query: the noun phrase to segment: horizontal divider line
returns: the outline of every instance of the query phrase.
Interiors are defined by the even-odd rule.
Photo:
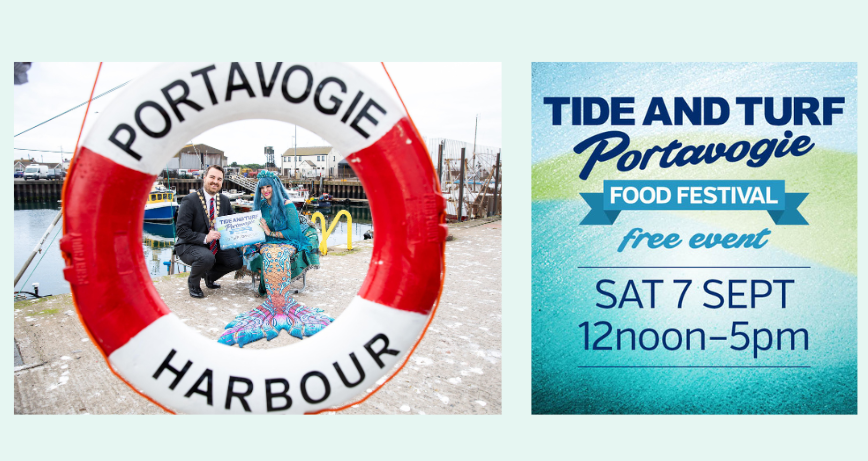
[[[580,269],[810,269],[810,266],[576,266]]]
[[[675,366],[659,365],[646,365],[624,366],[605,366],[601,365],[597,366],[590,365],[586,366],[578,365],[577,368],[811,368],[811,366],[733,366],[697,365]]]

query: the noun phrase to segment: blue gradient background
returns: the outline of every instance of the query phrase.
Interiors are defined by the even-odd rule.
[[[800,230],[774,225],[766,214],[770,243],[761,249],[691,249],[686,242],[696,232],[744,232],[739,223],[757,223],[759,211],[675,212],[623,211],[613,226],[578,226],[590,208],[578,197],[567,200],[534,199],[532,206],[533,224],[532,409],[534,414],[856,414],[857,394],[856,274],[843,268],[825,265],[775,246],[775,235]],[[549,106],[540,107],[543,96],[637,96],[636,117],[640,121],[645,109],[639,101],[653,96],[806,95],[847,95],[847,119],[825,131],[812,127],[740,127],[741,118],[734,110],[726,130],[744,139],[764,135],[779,137],[784,128],[802,130],[820,146],[855,153],[855,85],[835,91],[835,81],[856,81],[854,64],[695,64],[589,64],[533,64],[533,157],[536,161],[569,151],[581,138],[613,127],[551,127]],[[613,327],[654,330],[701,328],[706,332],[706,350],[641,350],[584,351],[584,331],[578,324],[608,321]],[[770,297],[760,299],[756,309],[707,309],[701,303],[718,301],[702,290],[703,281],[713,278],[725,281],[732,279],[795,279],[787,288],[787,308],[781,310],[779,284]],[[709,341],[707,336],[730,336],[733,320],[750,322],[739,330],[805,328],[810,334],[810,349],[791,351],[787,340],[783,350],[760,351],[756,360],[751,349],[738,351],[729,348],[741,340]],[[634,226],[655,232],[678,232],[684,242],[676,249],[649,249],[645,246],[616,252],[621,240]],[[609,304],[609,299],[596,291],[596,281],[605,278],[617,281],[606,288],[619,297],[628,279],[633,279],[646,306],[642,310],[634,303],[626,303],[622,309],[599,309],[595,303]],[[710,67],[727,78],[725,91],[678,90],[678,85],[690,85],[685,75],[707,74]],[[577,266],[811,266],[807,269],[581,269]],[[811,368],[771,369],[648,368],[616,369],[581,368],[585,366],[639,366],[807,366]],[[774,91],[757,89],[754,71],[770,67],[779,75],[795,72],[794,77],[782,79]],[[673,77],[668,83],[674,87],[631,85],[617,82],[646,81],[649,67]],[[855,241],[804,241],[805,245],[851,250],[855,259]],[[657,307],[650,310],[649,289],[641,279],[664,279],[656,288]],[[681,310],[675,308],[683,285],[670,282],[674,279],[693,279]],[[655,135],[676,136],[682,127],[655,127]],[[835,212],[855,214],[855,203],[840,203]],[[819,74],[815,79],[799,78],[806,66]],[[644,128],[616,126],[632,136]],[[650,173],[657,179],[666,179],[666,169]],[[604,179],[636,179],[625,175],[609,175]],[[615,346],[614,330],[603,345]],[[819,186],[809,194],[831,193]],[[734,224],[720,227],[721,215]],[[592,329],[592,342],[604,329]],[[571,72],[582,68],[580,80]],[[593,82],[582,90],[581,81]],[[725,294],[726,284],[715,289]],[[767,179],[793,179],[773,175]]]

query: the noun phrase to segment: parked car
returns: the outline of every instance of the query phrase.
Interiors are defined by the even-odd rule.
[[[15,171],[14,174],[14,178],[23,178],[24,176],[24,171],[22,170],[20,171]]]
[[[66,172],[59,168],[55,169],[49,169],[47,175],[47,179],[58,179],[62,180],[66,177]]]
[[[48,171],[48,167],[44,165],[30,165],[25,168],[24,173],[24,180],[32,179],[36,180],[39,179],[43,179],[47,178]]]

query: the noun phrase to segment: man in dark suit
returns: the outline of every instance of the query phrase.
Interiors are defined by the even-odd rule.
[[[220,233],[215,230],[216,217],[231,215],[233,211],[229,198],[220,193],[224,176],[223,169],[219,166],[209,166],[203,178],[203,188],[185,197],[181,203],[176,223],[177,239],[175,246],[176,253],[183,262],[191,266],[188,284],[190,295],[195,298],[203,298],[204,294],[200,287],[200,280],[204,275],[206,287],[210,289],[221,288],[216,282],[223,275],[242,268],[242,259],[236,249],[221,250],[219,246]]]

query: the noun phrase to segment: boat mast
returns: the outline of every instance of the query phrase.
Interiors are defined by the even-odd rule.
[[[475,191],[476,173],[476,162],[475,158],[476,150],[477,135],[478,127],[478,121],[479,115],[476,113],[476,117],[474,133],[474,140],[472,156],[472,164],[474,175],[473,173],[474,180],[472,190]]]

